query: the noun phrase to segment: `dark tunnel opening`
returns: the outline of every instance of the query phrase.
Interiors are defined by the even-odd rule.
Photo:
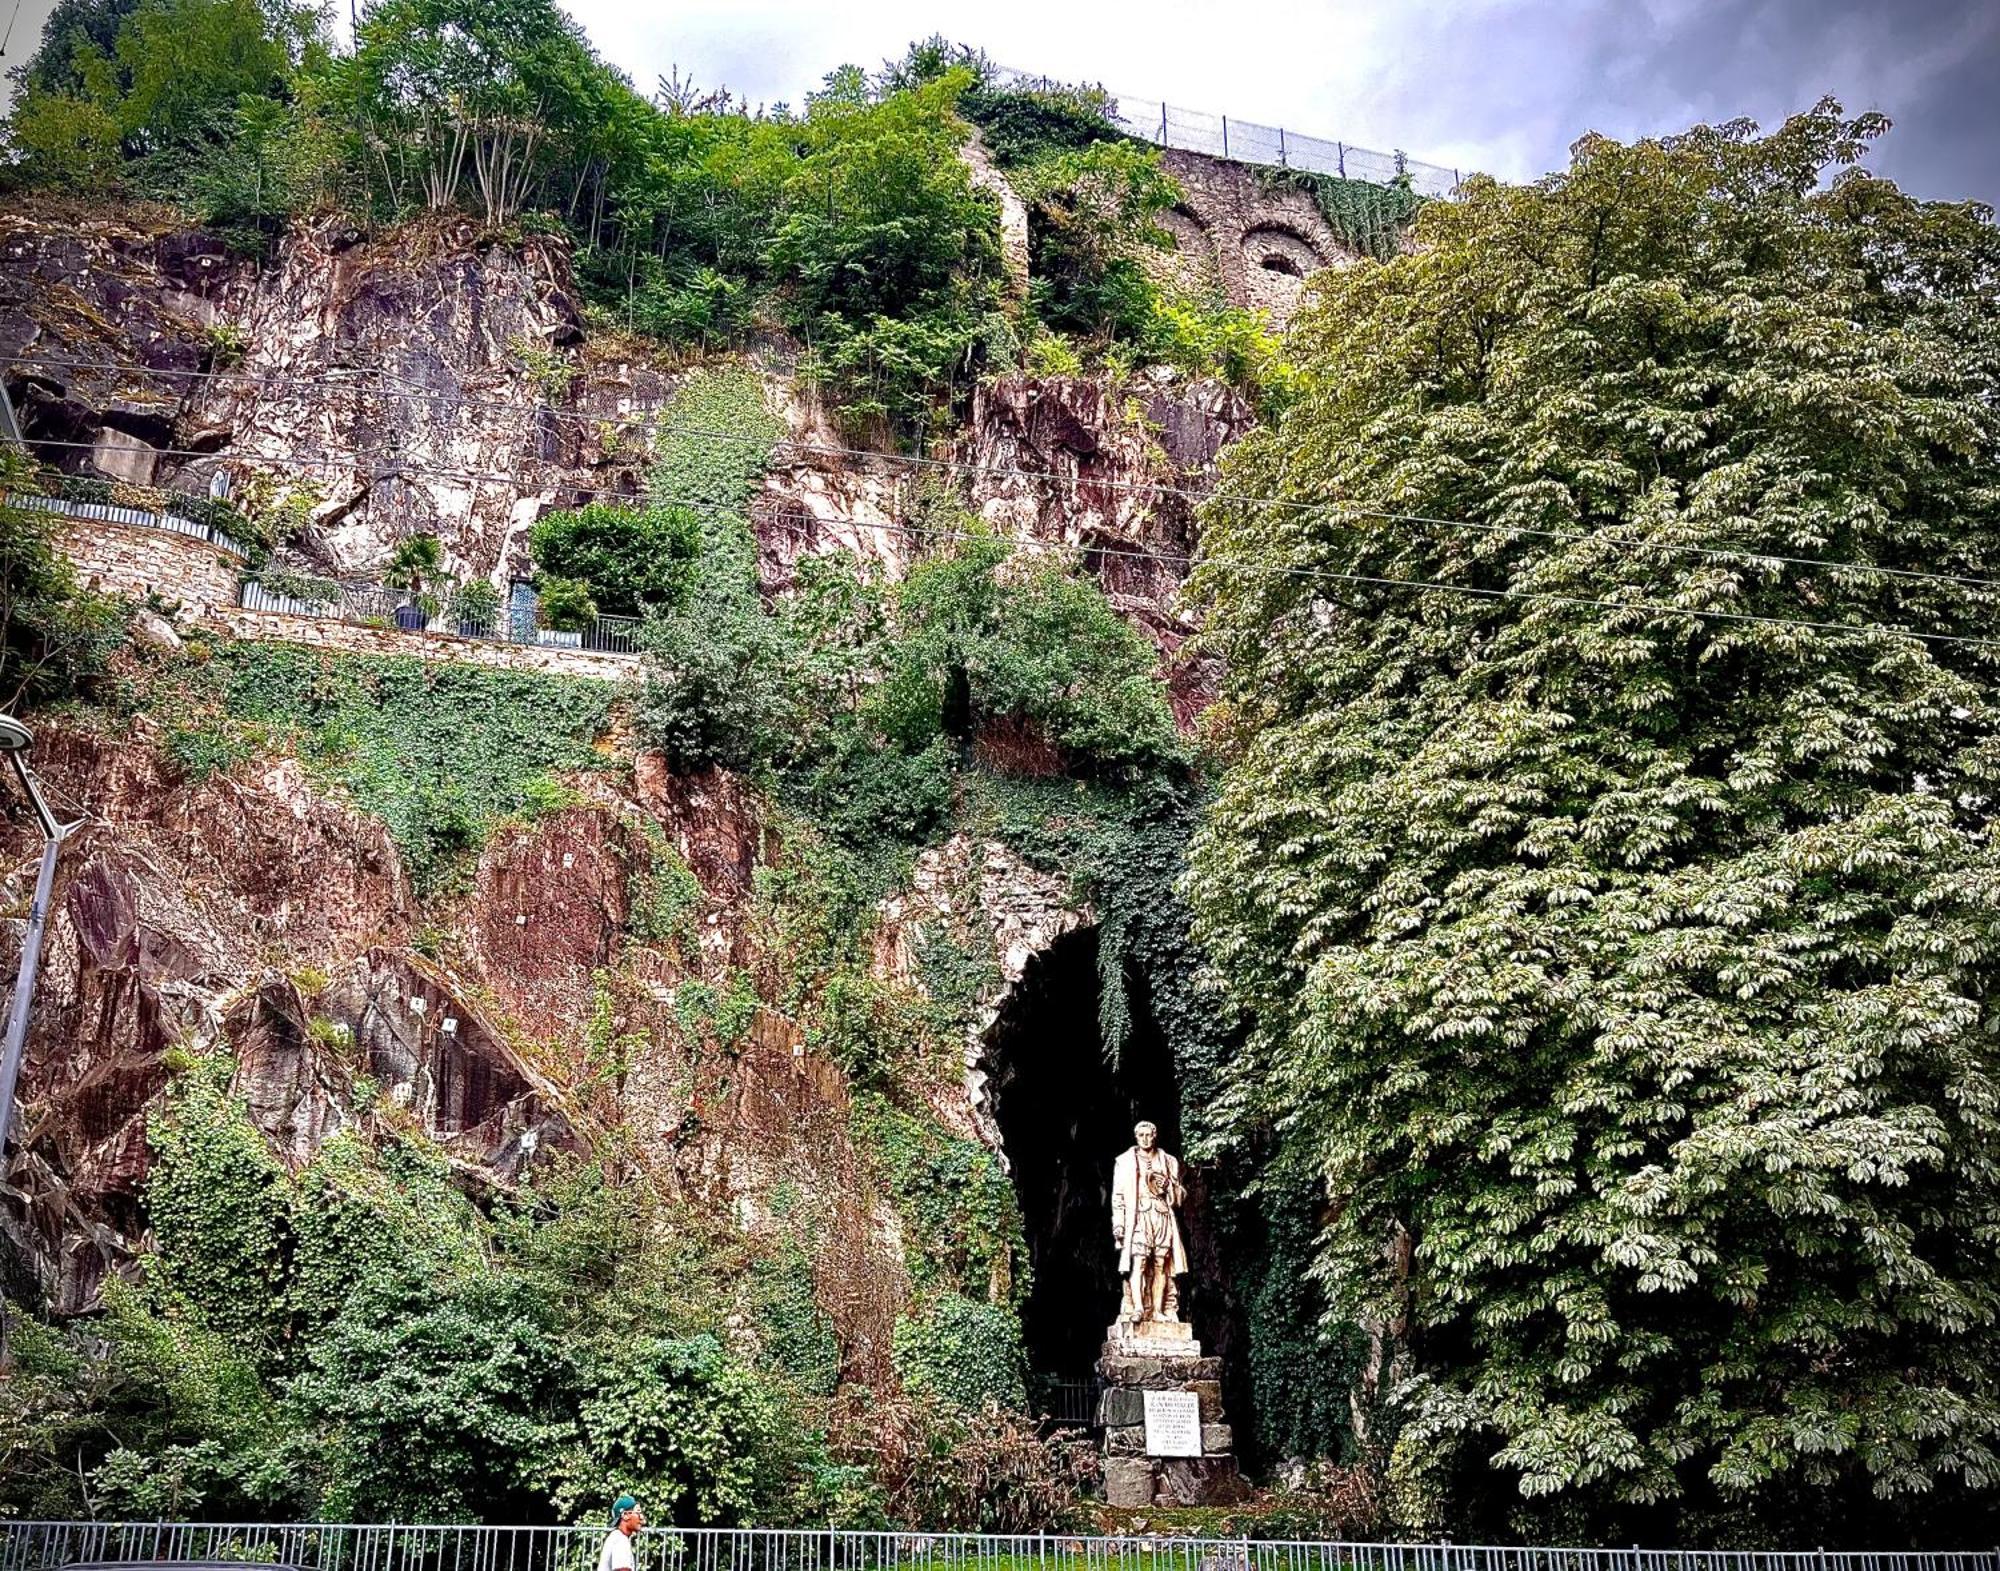
[[[1021,1208],[1033,1280],[1022,1324],[1031,1368],[1042,1382],[1088,1382],[1119,1306],[1121,1286],[1109,1220],[1113,1161],[1133,1142],[1133,1124],[1145,1118],[1159,1126],[1161,1145],[1183,1159],[1190,1194],[1180,1217],[1192,1269],[1182,1284],[1183,1312],[1203,1339],[1227,1337],[1219,1288],[1201,1279],[1214,1253],[1201,1203],[1201,1174],[1184,1162],[1178,1085],[1171,1055],[1135,987],[1131,1036],[1115,1065],[1107,1060],[1099,1027],[1098,931],[1092,927],[1066,935],[1031,962],[987,1035],[987,1054],[994,1108]]]

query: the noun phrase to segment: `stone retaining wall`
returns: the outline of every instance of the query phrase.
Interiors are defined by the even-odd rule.
[[[1266,185],[1255,166],[1169,148],[1161,153],[1162,166],[1180,184],[1186,201],[1161,219],[1175,246],[1159,263],[1185,287],[1218,285],[1234,306],[1266,309],[1274,325],[1283,326],[1297,305],[1305,276],[1322,268],[1347,266],[1359,259],[1327,223],[1314,199],[1304,191]]]
[[[636,677],[640,664],[635,658],[590,651],[488,641],[451,635],[369,627],[328,617],[304,617],[227,605],[216,608],[211,618],[238,638],[292,643],[358,654],[402,656],[621,682]]]
[[[435,633],[371,627],[330,618],[248,610],[236,603],[243,560],[233,552],[170,530],[65,515],[60,521],[61,543],[83,584],[102,592],[142,600],[152,593],[177,608],[182,620],[217,624],[238,638],[285,642],[363,654],[394,655],[622,682],[636,675],[639,663],[632,657],[593,651],[495,642]]]
[[[235,601],[243,558],[205,541],[169,530],[66,515],[60,520],[61,542],[83,584],[103,592],[143,600],[149,593],[179,605],[183,615],[197,620]]]

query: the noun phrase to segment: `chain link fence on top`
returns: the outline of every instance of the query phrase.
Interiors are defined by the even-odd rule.
[[[1383,185],[1405,182],[1420,196],[1447,197],[1460,185],[1464,171],[1413,159],[1399,151],[1386,152],[1307,135],[1285,128],[1168,105],[1161,101],[1118,93],[1087,84],[1106,93],[1109,118],[1120,131],[1162,147],[1190,151],[1239,162],[1300,169]],[[1007,67],[996,67],[990,80],[995,88],[1022,91],[1059,91],[1070,85],[1048,76]]]

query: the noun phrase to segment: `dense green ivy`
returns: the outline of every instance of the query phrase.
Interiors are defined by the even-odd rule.
[[[289,1237],[289,1190],[283,1169],[227,1090],[231,1061],[216,1058],[183,1075],[163,1115],[150,1121],[149,1138],[155,1158],[148,1185],[148,1216],[161,1254],[160,1288],[203,1323],[264,1357],[274,1352],[284,1333],[285,1298],[282,1257]]]
[[[765,385],[755,371],[743,366],[699,370],[678,387],[664,409],[649,474],[649,487],[657,506],[685,506],[700,514],[720,510],[740,515],[746,512],[776,445],[785,435],[785,423],[772,411]]]
[[[1360,254],[1385,262],[1399,251],[1412,223],[1424,200],[1406,185],[1372,183],[1314,171],[1276,166],[1257,166],[1256,175],[1268,190],[1301,190],[1311,197],[1337,238]]]
[[[1021,1411],[1027,1404],[1020,1321],[1008,1308],[946,1292],[936,1297],[920,1313],[898,1318],[893,1336],[894,1365],[906,1391],[920,1395],[935,1395],[975,1411],[992,1402],[1012,1411]]]
[[[155,701],[180,721],[169,748],[188,767],[225,767],[256,745],[290,745],[315,772],[344,788],[359,807],[385,822],[419,887],[434,887],[450,872],[460,854],[478,848],[500,818],[543,812],[565,800],[552,779],[557,773],[608,767],[594,745],[608,724],[617,689],[606,683],[392,657],[343,656],[280,644],[224,643],[209,661],[166,672],[154,685]]]
[[[832,1397],[841,1375],[841,1350],[833,1322],[818,1301],[812,1258],[798,1237],[790,1239],[774,1253],[760,1258],[752,1268],[751,1279],[762,1365],[780,1374],[805,1397]]]
[[[857,1097],[852,1125],[856,1146],[877,1169],[904,1222],[906,1259],[917,1285],[1016,1308],[1028,1290],[1027,1255],[1014,1193],[994,1154],[983,1146],[956,1136],[876,1095]]]

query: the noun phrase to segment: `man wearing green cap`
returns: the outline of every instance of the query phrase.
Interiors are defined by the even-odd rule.
[[[613,1526],[604,1543],[596,1571],[634,1571],[633,1536],[643,1529],[645,1522],[636,1499],[628,1494],[620,1494],[613,1506]]]

